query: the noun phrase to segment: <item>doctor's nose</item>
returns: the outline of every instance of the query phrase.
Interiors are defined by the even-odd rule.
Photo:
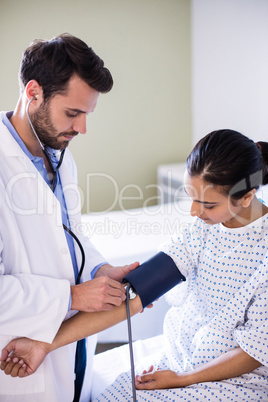
[[[86,114],[81,114],[77,115],[73,122],[72,127],[73,131],[80,132],[78,133],[85,134],[87,130],[86,127]]]

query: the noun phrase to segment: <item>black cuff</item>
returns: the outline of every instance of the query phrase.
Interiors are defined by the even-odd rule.
[[[160,297],[176,285],[182,281],[187,280],[181,273],[174,262],[173,259],[163,252],[160,252],[129,273],[123,280],[123,283],[129,282],[134,291],[139,295],[144,308]]]

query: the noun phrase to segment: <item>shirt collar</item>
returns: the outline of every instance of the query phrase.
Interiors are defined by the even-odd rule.
[[[43,159],[42,157],[38,157],[33,155],[32,154],[28,149],[23,141],[15,129],[10,120],[11,116],[13,115],[13,111],[9,111],[11,112],[3,113],[1,114],[2,122],[7,128],[13,137],[19,145],[24,152],[29,158],[32,162],[37,162]],[[53,163],[57,163],[60,152],[59,150],[55,150],[49,147],[45,147]]]

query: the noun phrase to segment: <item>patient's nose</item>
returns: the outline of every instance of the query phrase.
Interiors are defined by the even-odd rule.
[[[201,215],[203,211],[203,207],[199,202],[193,201],[192,201],[190,213],[191,213],[191,216],[199,216]]]

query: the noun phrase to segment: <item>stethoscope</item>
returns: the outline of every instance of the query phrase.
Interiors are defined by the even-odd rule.
[[[52,163],[49,155],[45,147],[40,140],[32,123],[31,119],[29,115],[29,107],[32,101],[36,100],[36,97],[33,97],[28,103],[26,108],[26,112],[30,126],[37,140],[38,141],[43,152],[51,169],[52,173],[52,179],[50,179],[50,188],[54,194],[56,182],[56,176],[59,169],[63,161],[64,153],[65,153],[65,149],[61,151],[61,153],[58,164],[55,169]],[[80,241],[74,233],[64,224],[63,223],[63,227],[66,232],[68,232],[76,242],[81,252],[81,265],[76,280],[76,284],[79,284],[81,279],[82,274],[84,269],[85,261],[85,253],[82,245]]]
[[[44,154],[51,169],[52,173],[52,179],[50,179],[50,188],[54,194],[56,182],[56,176],[59,169],[63,161],[65,149],[61,151],[61,154],[56,169],[53,165],[49,155],[45,147],[40,140],[32,123],[31,119],[29,115],[29,107],[32,101],[36,100],[36,97],[33,97],[28,103],[26,108],[26,112],[30,126]],[[132,384],[133,402],[136,402],[135,373],[134,364],[134,359],[132,342],[132,338],[131,321],[129,303],[133,289],[129,283],[126,287],[126,301],[127,321],[128,327],[129,347],[131,370]],[[83,247],[81,243],[75,234],[64,224],[63,225],[64,230],[70,234],[76,242],[79,248],[80,248],[82,260],[81,261],[81,266],[76,280],[76,284],[79,284],[84,267],[85,263],[85,255]]]

